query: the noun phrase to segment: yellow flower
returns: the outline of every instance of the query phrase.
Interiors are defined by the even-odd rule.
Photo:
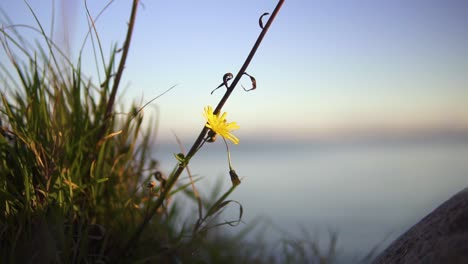
[[[227,123],[226,118],[227,113],[225,111],[220,117],[219,113],[215,115],[213,114],[213,110],[211,106],[206,106],[204,109],[204,115],[207,120],[207,122],[206,127],[210,128],[212,131],[226,139],[227,139],[231,140],[234,144],[238,144],[239,143],[239,139],[237,137],[230,133],[230,130],[234,130],[239,128],[239,127],[236,122],[233,122]]]

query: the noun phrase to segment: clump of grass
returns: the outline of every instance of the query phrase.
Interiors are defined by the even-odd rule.
[[[10,66],[2,62],[3,84],[1,111],[0,163],[0,217],[1,253],[6,262],[46,262],[61,261],[78,263],[92,261],[105,260],[111,250],[116,247],[116,242],[126,238],[129,232],[142,218],[142,206],[148,198],[148,192],[141,188],[142,183],[157,169],[157,161],[148,156],[153,127],[142,130],[143,115],[134,104],[129,110],[129,114],[118,116],[113,113],[113,102],[118,85],[117,76],[123,73],[114,72],[118,50],[113,49],[104,70],[105,74],[103,85],[95,84],[81,72],[80,58],[75,65],[68,61],[46,35],[38,21],[38,30],[47,45],[28,49],[29,45],[13,26],[1,28],[3,50],[9,57]],[[12,50],[19,50],[20,54],[13,53]],[[121,64],[126,59],[122,55]]]

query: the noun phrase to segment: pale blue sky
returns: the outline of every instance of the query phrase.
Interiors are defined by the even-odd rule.
[[[287,0],[259,49],[248,70],[257,80],[258,90],[247,93],[240,89],[235,90],[224,109],[229,113],[228,118],[237,121],[242,128],[235,133],[243,140],[265,135],[275,138],[311,138],[348,135],[355,133],[404,133],[418,131],[468,129],[468,2],[463,0],[435,1],[428,0],[406,1],[337,1]],[[125,71],[121,93],[125,95],[120,103],[125,104],[143,97],[145,102],[175,84],[176,88],[153,103],[146,113],[150,115],[156,105],[160,113],[159,134],[170,139],[173,131],[183,138],[192,139],[197,135],[204,123],[202,111],[206,104],[216,105],[224,91],[210,95],[210,91],[220,83],[225,72],[237,73],[259,33],[258,18],[263,12],[272,12],[277,2],[264,0],[204,1],[181,0],[177,1],[144,1],[139,10],[131,49]],[[110,53],[111,43],[123,44],[131,1],[116,0],[96,23],[106,56]],[[83,1],[76,1],[65,10],[67,22],[63,22],[60,1],[56,1],[56,37],[64,24],[70,34],[72,55],[76,57],[87,30],[86,16]],[[36,24],[23,1],[3,0],[0,5],[14,23]],[[29,1],[46,28],[50,23],[52,1]],[[89,41],[84,51],[84,71],[97,79]],[[96,16],[106,1],[89,1],[90,13]],[[249,85],[247,78],[243,84]]]

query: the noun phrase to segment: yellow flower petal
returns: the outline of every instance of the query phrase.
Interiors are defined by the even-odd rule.
[[[229,132],[232,130],[239,129],[240,127],[236,122],[232,122],[228,123],[226,119],[227,114],[225,111],[220,117],[219,113],[216,115],[214,115],[212,106],[205,106],[203,115],[207,120],[206,128],[209,128],[217,134],[221,136],[226,139],[231,140],[235,144],[239,144],[239,139]]]

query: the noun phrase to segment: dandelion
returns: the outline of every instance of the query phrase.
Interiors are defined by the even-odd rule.
[[[219,113],[215,115],[211,106],[206,106],[204,110],[204,115],[207,120],[206,127],[210,128],[213,132],[223,137],[223,138],[231,140],[235,144],[239,144],[239,139],[230,132],[232,130],[238,129],[239,127],[236,122],[232,122],[228,123],[226,119],[227,112],[224,112],[220,117]]]

